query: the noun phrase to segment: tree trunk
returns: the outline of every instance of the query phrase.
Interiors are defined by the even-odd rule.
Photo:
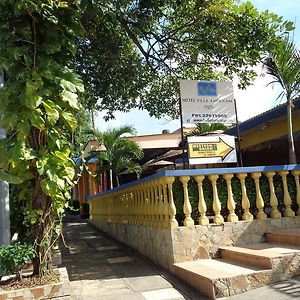
[[[116,175],[116,180],[118,188],[120,185],[119,179],[119,175],[117,173]]]
[[[292,102],[290,98],[291,97],[288,97],[287,102],[287,112],[288,130],[288,141],[289,159],[289,164],[297,164],[296,157],[294,142],[293,134],[292,117]]]
[[[91,109],[92,124],[93,130],[95,131],[96,130],[95,123],[95,114],[94,116],[95,112],[94,109]]]
[[[50,260],[50,248],[52,236],[51,204],[51,200],[49,196],[46,195],[42,189],[40,184],[42,179],[39,175],[37,171],[35,171],[35,177],[31,180],[32,188],[32,203],[31,203],[33,211],[41,211],[42,215],[37,214],[34,216],[35,220],[32,230],[33,235],[34,239],[34,245],[36,256],[33,260],[33,275],[38,276],[43,275],[43,272],[48,269]],[[44,132],[32,127],[31,130],[31,136],[30,145],[33,149],[38,151],[42,147],[46,145]]]
[[[41,178],[37,173],[35,177],[32,182],[34,188],[32,198],[32,208],[37,211],[41,211],[43,215],[35,215],[36,222],[33,226],[32,230],[34,239],[34,245],[36,256],[33,260],[33,275],[38,276],[43,275],[45,271],[49,268],[50,256],[50,251],[52,236],[52,232],[53,228],[51,228],[52,224],[51,207],[51,198],[44,193],[40,185]]]

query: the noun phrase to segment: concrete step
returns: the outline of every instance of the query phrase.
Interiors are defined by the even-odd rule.
[[[248,245],[241,247],[224,247],[220,248],[221,252],[221,257],[229,261],[234,262],[241,262],[246,264],[252,266],[263,268],[272,268],[272,281],[275,282],[279,281],[284,280],[292,276],[300,274],[300,248],[291,246],[263,243],[259,244],[254,244]]]
[[[196,261],[183,262],[174,264],[174,272],[185,281],[213,299],[220,297],[226,297],[286,279],[294,275],[300,275],[300,249],[296,247],[288,247],[284,245],[278,245],[266,243],[253,244],[241,247],[221,247],[221,259],[203,259]]]
[[[254,266],[248,266],[244,264],[228,262],[224,259],[200,259],[202,260],[178,263],[174,264],[174,272],[185,281],[212,299],[234,295],[251,289],[260,287],[272,283],[272,271],[269,269],[258,268]]]
[[[266,234],[266,239],[268,243],[285,245],[296,246],[300,247],[300,228],[295,228],[297,229],[293,229],[276,231],[269,233]]]
[[[231,261],[244,263],[248,265],[264,268],[273,268],[272,262],[277,258],[281,258],[288,257],[300,254],[300,249],[295,247],[288,247],[284,245],[278,245],[266,243],[261,243],[257,244],[252,244],[241,247],[232,246],[230,247],[221,247],[221,257]]]

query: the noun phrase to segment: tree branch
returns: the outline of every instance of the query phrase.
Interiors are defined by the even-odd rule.
[[[33,47],[33,67],[35,70],[36,66],[36,58],[37,52],[36,35],[36,20],[35,18],[29,10],[28,13],[32,19],[33,36],[33,43],[32,41]]]

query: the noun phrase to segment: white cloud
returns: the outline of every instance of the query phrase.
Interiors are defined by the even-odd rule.
[[[244,90],[238,89],[236,80],[234,83],[234,92],[237,104],[237,109],[239,121],[243,121],[255,116],[279,104],[279,100],[280,99],[276,100],[280,92],[280,86],[277,84],[267,85],[273,79],[267,75],[262,77],[260,74],[262,73],[261,66],[257,66],[255,69],[258,75],[254,82],[248,88]]]
[[[114,128],[119,127],[125,125],[132,125],[136,128],[138,135],[161,133],[163,129],[168,129],[172,132],[180,127],[180,123],[179,120],[159,119],[159,120],[149,116],[149,113],[146,111],[142,111],[134,108],[131,112],[127,113],[115,112],[115,119],[105,122],[103,118],[106,112],[97,113],[96,122],[96,126],[98,130],[103,131],[109,128]]]

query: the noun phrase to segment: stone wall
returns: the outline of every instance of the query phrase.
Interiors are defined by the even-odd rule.
[[[265,242],[265,233],[283,229],[300,228],[300,216],[295,217],[286,217],[275,219],[259,220],[247,221],[229,222],[219,225],[215,224],[205,225],[196,225],[191,228],[183,227],[179,227],[172,230],[174,261],[179,262],[188,261],[203,258],[209,258],[218,257],[219,255],[218,251],[220,246],[242,246],[248,244]]]
[[[109,235],[135,249],[155,262],[171,271],[173,263],[212,257],[218,257],[218,251],[220,246],[240,246],[253,243],[265,242],[265,233],[277,230],[295,228],[300,228],[300,216],[296,217],[285,217],[278,219],[257,220],[249,221],[227,222],[221,225],[212,224],[208,225],[195,225],[190,228],[186,227],[180,227],[172,229],[165,229],[128,224],[116,224],[104,222],[100,220],[95,215],[89,220],[92,224]]]
[[[126,244],[135,249],[155,262],[160,265],[168,269],[173,265],[174,261],[173,247],[172,238],[172,233],[170,229],[166,229],[150,227],[141,226],[129,224],[121,224],[109,223],[101,221],[96,217],[98,216],[93,216],[93,218],[90,218],[90,223],[92,224],[109,235],[125,244]]]

